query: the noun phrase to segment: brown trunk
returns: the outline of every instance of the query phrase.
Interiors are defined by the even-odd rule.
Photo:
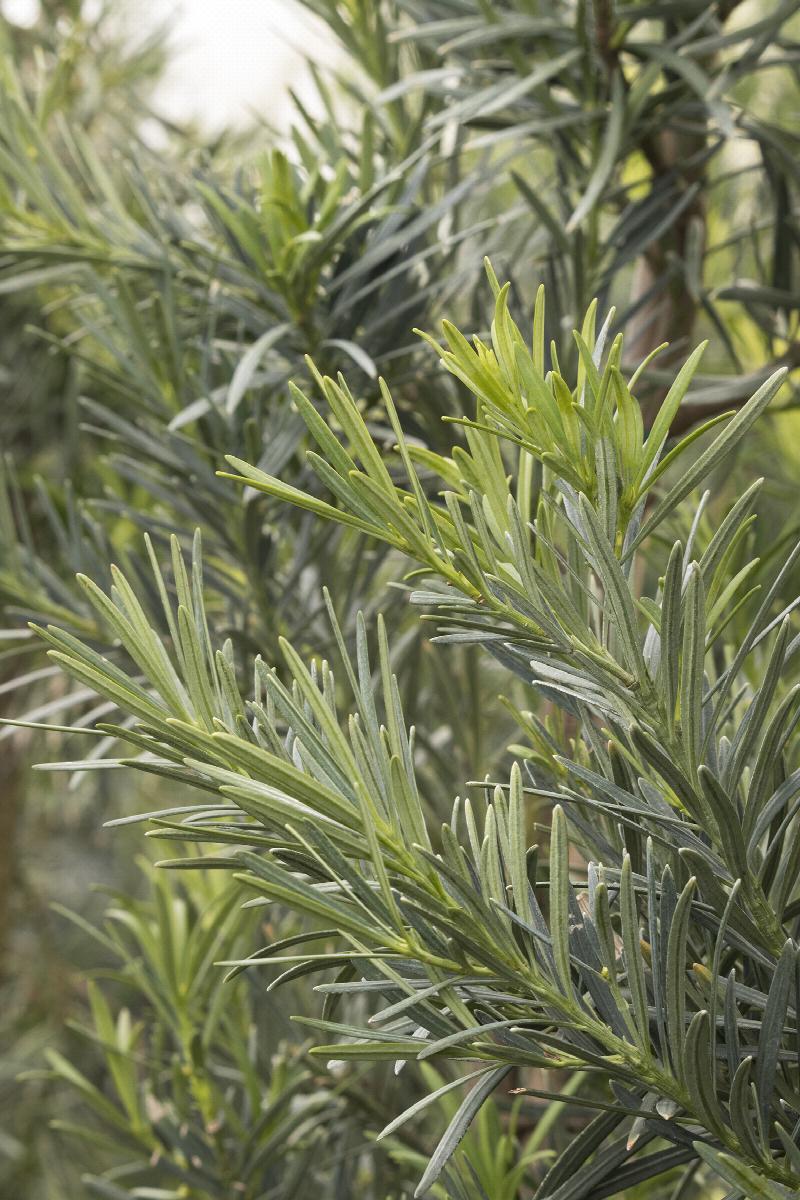
[[[665,360],[683,358],[691,341],[697,316],[699,296],[688,280],[687,262],[693,242],[701,263],[705,236],[705,210],[702,185],[668,232],[646,248],[635,267],[631,299],[632,303],[654,292],[630,321],[626,333],[626,359],[636,364],[663,342],[670,342],[670,349],[665,354]],[[651,138],[644,148],[652,169],[654,183],[672,176],[684,189],[703,182],[705,170],[702,152],[705,145],[705,132],[680,134],[667,130]],[[651,417],[663,397],[662,393],[647,397],[646,415]],[[665,278],[666,286],[658,287],[658,281]]]

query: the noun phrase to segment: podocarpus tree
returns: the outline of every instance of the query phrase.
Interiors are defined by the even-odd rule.
[[[383,392],[405,478],[397,482],[342,382],[321,379],[325,408],[295,393],[336,503],[320,500],[236,459],[230,465],[245,484],[387,541],[415,565],[413,601],[434,614],[441,640],[476,642],[551,703],[559,718],[520,717],[533,752],[507,778],[483,782],[440,829],[432,829],[414,771],[414,736],[404,722],[384,627],[359,624],[354,649],[347,648],[329,604],[349,694],[349,716],[338,705],[333,665],[304,662],[288,642],[282,647],[291,685],[256,658],[253,692],[241,693],[227,651],[213,645],[205,620],[196,558],[192,587],[176,555],[174,605],[153,562],[173,650],[169,653],[125,578],[118,572],[110,595],[82,581],[100,620],[125,647],[137,670],[128,674],[58,627],[42,631],[58,664],[134,720],[101,728],[137,749],[127,765],[168,774],[202,795],[156,818],[155,836],[216,847],[172,866],[231,871],[245,895],[301,913],[311,922],[295,939],[228,963],[237,968],[283,963],[287,979],[338,967],[337,982],[317,985],[344,1010],[303,1021],[327,1037],[312,1053],[348,1060],[463,1060],[464,1073],[395,1116],[383,1132],[389,1135],[460,1081],[471,1085],[423,1172],[416,1195],[431,1190],[482,1103],[514,1067],[582,1071],[570,1102],[598,1113],[542,1178],[538,1196],[605,1196],[688,1163],[692,1179],[718,1177],[739,1194],[787,1198],[799,1185],[796,1010],[799,981],[796,943],[799,775],[791,739],[800,711],[792,670],[791,604],[773,611],[800,544],[752,602],[759,565],[746,554],[760,480],[719,517],[713,537],[700,532],[710,492],[694,507],[686,499],[715,471],[777,394],[785,373],[773,375],[697,455],[692,434],[663,454],[670,427],[699,362],[700,349],[682,366],[647,434],[635,394],[647,363],[628,377],[621,371],[623,335],[609,339],[610,318],[596,334],[593,307],[576,336],[581,366],[573,381],[545,363],[543,292],[538,297],[530,346],[508,314],[507,288],[498,289],[490,346],[446,324],[442,362],[474,395],[461,446],[444,458],[405,441],[388,388]],[[529,813],[534,796],[555,803],[542,854],[531,843]],[[749,603],[752,613],[735,641],[728,634],[734,614]]]
[[[794,138],[775,101],[794,87],[793,5],[550,6],[313,3],[367,75],[353,130],[326,91],[327,119],[299,118],[291,150],[234,179],[222,154],[191,176],[143,147],[110,177],[86,140],[56,124],[29,80],[6,87],[3,289],[39,288],[47,337],[71,353],[88,412],[77,503],[54,487],[41,490],[59,559],[6,519],[4,591],[11,615],[50,621],[80,687],[46,704],[57,719],[106,720],[144,753],[137,765],[153,776],[221,795],[158,823],[187,849],[199,832],[217,845],[250,846],[239,871],[270,900],[267,958],[285,960],[288,1008],[337,1039],[334,1072],[314,1071],[301,1052],[270,1080],[269,1116],[245,1137],[273,1044],[242,1041],[247,1008],[224,1013],[233,988],[250,987],[254,1014],[265,1011],[256,968],[227,985],[207,955],[238,956],[250,926],[214,916],[246,893],[235,879],[224,902],[204,869],[185,892],[161,882],[154,908],[118,898],[103,937],[104,953],[134,961],[120,973],[144,1029],[94,996],[92,1033],[108,1058],[106,1092],[60,1058],[51,1062],[114,1132],[92,1144],[112,1173],[86,1183],[99,1196],[181,1186],[207,1196],[293,1194],[313,1161],[315,1187],[405,1192],[411,1179],[458,1196],[599,1195],[636,1187],[706,1189],[718,1175],[741,1193],[779,1195],[793,1180],[792,958],[781,942],[794,929],[792,753],[782,746],[793,713],[785,669],[794,643],[769,628],[790,592],[794,555],[780,573],[746,497],[720,525],[730,491],[693,509],[691,495],[770,395],[677,454],[677,430],[742,403],[781,363],[795,364]],[[485,325],[478,248],[550,287],[525,350],[498,306],[496,363],[447,329],[446,367],[478,395],[477,414],[408,329],[446,310],[470,328]],[[554,1117],[522,1095],[501,1119],[486,1096],[509,1066],[517,1088],[578,1092],[586,1118],[570,1153],[542,1180]],[[421,654],[396,588],[409,556],[428,574],[419,598],[453,646]],[[702,319],[712,326],[715,375],[672,384],[691,329]],[[605,339],[626,328],[626,347],[596,348],[591,314],[576,342],[568,328],[593,295],[622,301]],[[418,1059],[404,1069],[395,1092],[359,1087],[344,1061]],[[515,771],[496,753],[499,669],[518,723]],[[492,780],[438,832],[445,788],[465,784],[466,763]],[[187,577],[177,545],[169,572],[153,571],[174,529],[186,555],[197,524],[207,551]],[[319,1014],[305,976],[321,964],[341,970]],[[354,652],[351,668],[303,672],[304,654]],[[117,589],[112,607],[69,577],[76,568]],[[357,1138],[388,1123],[392,1165]],[[323,374],[346,369],[354,389],[326,380],[314,394],[308,351]],[[427,1168],[425,1124],[443,1125],[453,1123]],[[76,772],[117,762],[105,736]],[[456,1058],[474,1060],[464,1108],[453,1072]],[[639,360],[667,335],[673,350],[637,374]],[[283,1115],[302,1102],[315,1117],[290,1133]],[[329,583],[341,625],[325,623],[320,584]],[[227,452],[246,492],[214,474]],[[563,821],[550,802],[566,808],[576,852],[565,860]],[[412,704],[417,732],[407,739],[400,708]],[[378,369],[392,375],[394,402],[380,394]],[[462,434],[438,421],[443,412],[472,424]],[[395,635],[384,640],[373,614],[381,606]],[[230,850],[202,865],[233,867]],[[297,647],[279,660],[279,632]],[[448,1155],[483,1102],[459,1152]],[[153,535],[145,552],[132,523]]]
[[[206,550],[205,578],[214,628],[230,636],[241,663],[254,646],[270,652],[280,631],[311,644],[325,633],[318,579],[327,557],[349,576],[355,606],[373,603],[390,571],[380,553],[363,555],[352,534],[333,539],[312,521],[276,522],[259,500],[246,504],[213,474],[225,451],[258,454],[268,445],[271,470],[297,465],[303,427],[284,394],[286,378],[303,376],[303,352],[312,348],[328,371],[355,360],[367,380],[376,372],[371,358],[400,349],[430,296],[459,282],[453,251],[430,235],[446,214],[459,246],[457,215],[465,195],[486,189],[479,179],[448,181],[419,129],[399,145],[368,110],[356,141],[321,85],[329,114],[294,131],[292,161],[277,151],[244,180],[206,154],[196,177],[187,161],[196,143],[171,131],[168,151],[153,152],[134,126],[119,156],[84,134],[83,121],[51,101],[57,84],[85,106],[79,57],[64,53],[68,43],[97,45],[79,22],[51,48],[49,24],[37,59],[4,63],[2,294],[35,310],[43,337],[34,362],[62,349],[84,424],[68,482],[63,458],[54,471],[39,442],[13,458],[8,501],[1,509],[0,585],[8,627],[5,642],[19,677],[2,686],[19,713],[23,693],[32,720],[94,719],[100,713],[88,689],[64,690],[25,637],[25,617],[56,621],[116,654],[73,581],[77,570],[102,578],[113,558],[147,587],[148,557],[133,528],[143,522],[159,547],[169,529],[188,537],[201,522]],[[138,953],[139,939],[122,951],[113,937],[118,898],[94,956],[99,965],[124,964],[121,987],[111,999],[122,1015],[112,1044],[93,1013],[84,1019],[73,993],[65,1001],[82,1027],[89,1053],[71,1067],[59,1051],[50,1055],[49,1073],[77,1087],[96,1117],[58,1166],[61,1191],[75,1191],[82,1167],[91,1171],[88,1190],[109,1188],[106,1165],[124,1186],[166,1186],[192,1157],[191,1183],[220,1198],[246,1179],[250,1189],[299,1187],[312,1159],[322,1187],[332,1179],[347,1193],[364,1172],[363,1119],[383,1121],[389,1111],[361,1093],[351,1072],[345,1080],[311,1070],[285,1019],[254,1041],[244,1008],[238,1026],[204,1023],[199,1042],[187,1028],[206,1004],[213,1013],[226,1009],[222,972],[201,977],[187,999],[174,982],[155,1004],[154,971],[176,974],[171,954],[196,965],[193,952],[215,907],[214,890],[197,879],[192,905],[176,894],[178,934],[169,933],[170,954],[151,956],[149,981],[124,962]],[[502,754],[509,719],[481,702],[492,683],[467,655],[447,673],[409,637],[397,641],[395,665],[401,683],[430,697],[430,736],[420,739],[429,794],[443,802],[454,780]],[[275,1122],[265,1119],[250,1139],[209,1133],[209,1105],[220,1105],[239,1133],[254,1107],[254,1072],[275,1091]],[[50,1156],[41,1141],[10,1163],[8,1185],[49,1196]],[[426,390],[426,407],[411,414],[416,363],[396,356],[407,382],[409,425],[430,439],[448,397]],[[374,1151],[367,1160],[375,1196],[407,1176]],[[306,1103],[329,1118],[293,1123],[283,1156],[272,1153],[285,1114]],[[470,695],[472,739],[453,744],[446,714]],[[17,1113],[42,1108],[36,1081],[9,1123],[26,1144],[29,1130]],[[128,897],[122,906],[144,931],[154,930],[151,906]],[[136,1063],[137,1106],[131,1108],[131,1082],[115,1071],[121,1055]],[[10,1101],[23,1039],[19,1053],[0,1064]],[[10,997],[15,1030],[30,1028],[30,1010]],[[299,1068],[270,1078],[270,1060],[276,1050]],[[290,916],[269,927],[277,938],[295,932]],[[72,1099],[47,1109],[61,1128]],[[104,1080],[117,1099],[116,1113],[96,1086]],[[111,790],[115,811],[126,811],[131,799]],[[160,904],[155,935],[173,923]],[[106,110],[137,111],[114,95]],[[42,940],[35,959],[52,961],[52,948]],[[397,1147],[408,1153],[421,1145],[405,1135]],[[276,1011],[262,1000],[257,1009],[262,1022]],[[414,1093],[409,1073],[400,1082],[404,1096]],[[115,878],[128,878],[123,850]],[[37,395],[45,417],[54,400]],[[242,1069],[243,1044],[254,1061]],[[42,421],[50,436],[58,423]]]

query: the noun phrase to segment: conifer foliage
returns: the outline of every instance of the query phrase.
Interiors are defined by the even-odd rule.
[[[668,453],[682,464],[671,486],[662,486],[665,438],[701,356],[696,351],[680,370],[646,437],[632,383],[620,370],[622,335],[610,342],[591,309],[576,337],[582,364],[574,382],[544,367],[544,295],[540,291],[530,347],[507,313],[507,288],[498,289],[490,346],[447,325],[443,360],[477,398],[473,416],[461,418],[466,443],[447,458],[413,450],[403,436],[388,389],[384,394],[405,478],[399,484],[371,437],[343,380],[320,379],[324,410],[297,391],[297,404],[321,452],[316,464],[339,503],[318,500],[236,459],[232,464],[246,484],[388,541],[422,571],[410,598],[434,615],[442,641],[475,641],[559,708],[572,734],[560,744],[536,719],[537,758],[457,802],[441,831],[432,828],[414,771],[413,735],[403,716],[384,626],[358,622],[355,647],[349,650],[330,606],[341,663],[305,662],[289,642],[281,646],[290,684],[261,659],[254,660],[252,691],[242,695],[226,648],[214,646],[204,616],[199,540],[190,575],[174,548],[175,604],[154,561],[173,652],[168,652],[124,576],[116,571],[110,595],[82,579],[100,621],[137,666],[129,675],[56,626],[43,631],[56,663],[135,720],[101,729],[139,749],[129,760],[95,759],[96,768],[127,765],[166,774],[201,792],[198,802],[152,817],[156,836],[211,845],[214,852],[172,862],[173,867],[230,870],[243,891],[313,919],[287,955],[269,948],[226,965],[251,970],[280,961],[289,979],[339,967],[339,981],[322,992],[369,997],[368,1021],[304,1018],[327,1042],[311,1053],[357,1060],[463,1058],[471,1085],[423,1173],[416,1193],[423,1196],[440,1176],[480,1104],[513,1068],[585,1069],[585,1082],[571,1100],[600,1114],[543,1179],[540,1195],[579,1194],[580,1181],[637,1181],[699,1159],[727,1181],[780,1197],[797,1185],[791,1101],[797,950],[790,936],[799,778],[786,753],[800,710],[784,668],[793,648],[788,612],[773,615],[771,602],[799,546],[765,592],[740,642],[725,644],[721,635],[750,589],[758,563],[728,569],[756,505],[760,480],[724,514],[707,545],[695,533],[666,545],[665,527],[777,395],[784,372],[771,377],[689,462],[690,433]],[[542,855],[530,845],[528,813],[533,796],[555,803]],[[338,710],[335,670],[348,681],[348,712]],[[758,687],[748,688],[745,668],[753,657],[764,664]],[[418,1113],[435,1092],[389,1122],[388,1133]],[[584,862],[571,870],[571,844]]]
[[[774,531],[781,456],[767,487],[754,468],[767,428],[792,419],[797,340],[796,134],[764,107],[765,98],[796,98],[796,5],[484,3],[461,0],[308,0],[360,72],[318,82],[320,118],[297,102],[293,134],[242,171],[236,139],[201,154],[190,132],[163,131],[170,149],[103,160],[31,66],[3,68],[0,295],[33,307],[41,340],[70,379],[76,409],[73,480],[35,479],[23,454],[9,464],[0,515],[7,682],[21,725],[48,731],[42,768],[85,792],[94,816],[140,856],[142,886],[113,890],[103,923],[58,909],[97,949],[99,974],[87,984],[80,1059],[51,1046],[41,1073],[80,1100],[82,1116],[54,1122],[87,1168],[80,1186],[105,1200],[289,1200],[314,1190],[329,1200],[601,1200],[604,1196],[786,1200],[800,1191],[800,758],[797,751],[800,537],[787,505]]]

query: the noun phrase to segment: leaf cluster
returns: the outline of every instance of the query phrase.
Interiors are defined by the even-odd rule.
[[[169,865],[226,868],[261,904],[285,906],[337,931],[342,949],[282,955],[285,980],[335,967],[338,982],[319,986],[328,998],[365,995],[377,1002],[367,1022],[334,1021],[329,1001],[322,1019],[303,1018],[329,1040],[312,1053],[347,1060],[467,1059],[475,1080],[419,1181],[419,1196],[435,1184],[482,1101],[512,1069],[585,1070],[589,1086],[573,1099],[600,1115],[542,1183],[540,1195],[579,1195],[660,1175],[681,1163],[712,1168],[731,1184],[755,1178],[766,1196],[797,1187],[794,1022],[797,956],[794,940],[798,786],[790,739],[798,717],[797,692],[785,675],[795,647],[786,611],[773,612],[788,565],[763,590],[743,643],[720,649],[719,632],[755,567],[738,572],[735,587],[720,572],[746,530],[757,487],[733,506],[700,559],[680,541],[659,557],[654,532],[749,428],[780,386],[780,374],[757,393],[674,481],[658,478],[658,501],[642,523],[643,497],[625,517],[621,498],[660,456],[638,440],[630,383],[620,378],[614,349],[598,354],[589,319],[583,325],[584,377],[571,391],[555,371],[536,376],[535,356],[509,324],[501,288],[494,323],[495,350],[469,349],[450,331],[450,355],[491,421],[467,424],[468,449],[445,459],[443,499],[427,494],[396,424],[408,487],[401,490],[388,472],[342,382],[322,381],[342,443],[298,395],[340,504],[322,512],[389,540],[433,577],[415,598],[436,611],[449,637],[475,639],[573,719],[573,747],[551,746],[548,779],[514,766],[508,782],[481,785],[484,801],[456,801],[450,819],[434,837],[415,775],[413,733],[406,726],[381,624],[375,667],[363,622],[352,657],[330,611],[352,701],[344,718],[329,664],[306,665],[288,642],[282,646],[290,684],[256,658],[250,697],[237,688],[227,653],[209,642],[199,583],[190,591],[178,556],[173,562],[179,608],[163,594],[174,657],[167,655],[121,574],[109,597],[85,580],[90,600],[126,647],[142,675],[125,675],[58,628],[46,631],[55,661],[137,721],[101,728],[140,750],[128,763],[215,794],[186,812],[157,813],[152,836],[212,843],[215,853]],[[568,479],[541,448],[554,415],[578,421],[600,467]],[[515,493],[520,466],[507,473],[500,444],[526,424],[530,432],[518,454],[531,457],[540,474],[534,518],[523,523]],[[544,860],[531,845],[526,812],[529,795],[555,800]],[[248,484],[312,507],[312,502],[242,465]],[[647,552],[658,585],[653,599],[638,591],[638,559]],[[765,658],[759,685],[751,690],[741,668],[759,650]],[[228,961],[237,968],[276,962],[269,954]],[[571,863],[567,815],[581,864]],[[696,355],[675,388],[686,388]],[[509,345],[519,373],[509,378]]]

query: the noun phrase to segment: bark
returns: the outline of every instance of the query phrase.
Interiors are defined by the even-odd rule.
[[[705,130],[684,134],[668,129],[649,140],[644,149],[653,172],[653,183],[670,181],[685,189],[699,184],[696,194],[680,215],[668,233],[649,245],[636,263],[632,286],[631,303],[649,296],[629,323],[626,333],[626,358],[637,364],[664,341],[670,344],[663,363],[683,358],[693,338],[699,303],[698,294],[689,284],[687,266],[690,242],[698,241],[701,255],[705,243],[706,223],[703,183],[705,179]],[[647,398],[645,416],[652,418],[664,395],[663,391]]]

